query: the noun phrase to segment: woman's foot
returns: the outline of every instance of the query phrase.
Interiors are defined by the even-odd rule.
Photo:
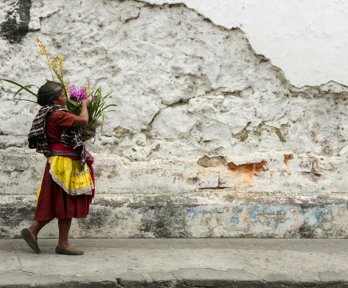
[[[79,250],[74,247],[70,245],[69,246],[63,247],[57,246],[55,250],[56,254],[71,255],[83,255],[84,253],[84,251]]]
[[[21,235],[24,240],[25,240],[29,247],[37,253],[40,253],[40,250],[37,243],[37,238],[30,229],[26,228],[21,230]]]

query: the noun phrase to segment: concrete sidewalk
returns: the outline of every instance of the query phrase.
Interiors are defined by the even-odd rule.
[[[74,256],[56,255],[54,251],[56,240],[39,240],[41,254],[34,254],[22,239],[0,240],[0,287],[183,287],[348,287],[348,240],[312,240],[236,239],[134,239],[112,240],[72,240],[73,244],[86,252],[84,256]]]

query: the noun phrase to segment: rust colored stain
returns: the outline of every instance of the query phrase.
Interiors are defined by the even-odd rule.
[[[232,162],[230,162],[228,163],[228,167],[231,171],[241,173],[250,173],[253,175],[257,175],[261,172],[265,171],[266,169],[265,167],[267,163],[264,159],[263,161],[255,163],[252,163],[237,165]]]
[[[258,175],[263,172],[266,171],[266,165],[267,163],[264,159],[263,161],[255,163],[249,163],[245,164],[237,165],[232,162],[228,162],[228,168],[232,171],[238,175],[239,180],[239,184],[243,183],[249,185],[253,185],[253,177],[254,175]]]
[[[293,154],[284,154],[284,162],[287,166],[289,162],[289,160],[295,159],[294,158]]]

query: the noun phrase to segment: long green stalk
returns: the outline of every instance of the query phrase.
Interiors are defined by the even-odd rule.
[[[24,90],[28,92],[36,97],[37,97],[37,94],[32,91],[28,88],[26,87],[30,86],[29,87],[33,86],[37,87],[34,85],[25,85],[25,86],[18,83],[12,80],[7,79],[3,78],[0,78],[0,80],[2,80],[18,86],[21,87],[16,93],[14,97],[18,95],[17,94],[21,91]]]

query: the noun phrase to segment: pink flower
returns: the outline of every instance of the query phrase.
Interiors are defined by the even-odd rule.
[[[75,85],[70,85],[69,88],[70,99],[72,100],[79,101],[83,100],[88,98],[87,91],[85,87],[80,87],[80,89]]]
[[[88,98],[87,91],[88,90],[84,87],[81,87],[79,91],[80,100],[83,100]]]

